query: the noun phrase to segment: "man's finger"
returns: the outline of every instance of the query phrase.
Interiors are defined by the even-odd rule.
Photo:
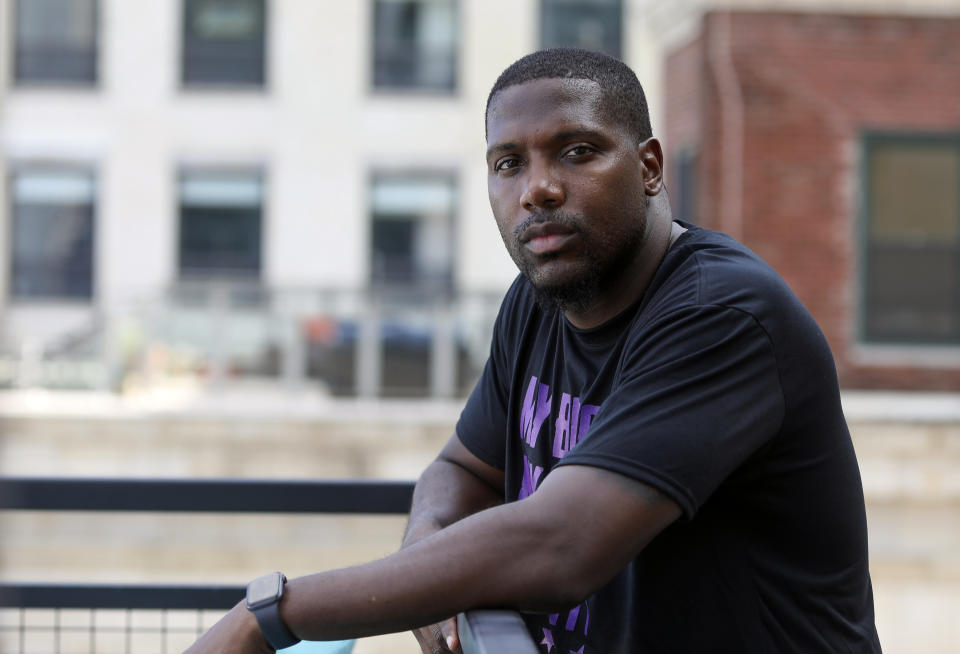
[[[442,654],[447,651],[443,642],[443,636],[441,631],[434,625],[418,629],[413,632],[418,643],[420,645],[422,654]]]
[[[457,653],[461,652],[456,618],[451,618],[441,623],[440,628],[442,633],[443,641],[449,651]]]

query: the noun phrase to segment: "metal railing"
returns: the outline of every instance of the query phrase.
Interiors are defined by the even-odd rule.
[[[112,511],[258,513],[407,514],[415,483],[403,481],[326,480],[316,481],[167,479],[1,477],[0,482],[0,510],[49,511]],[[87,651],[134,651],[135,638],[144,633],[153,634],[161,653],[176,645],[176,638],[192,640],[206,628],[203,611],[226,611],[242,598],[245,589],[240,585],[49,584],[0,582],[0,609],[16,611],[18,618],[0,622],[0,632],[14,632],[18,653],[34,652],[25,645],[31,632],[46,631],[50,636],[42,652],[76,652],[77,643],[84,640]],[[458,616],[464,654],[534,654],[537,650],[518,613],[511,611],[471,611]],[[146,610],[158,612],[153,624],[145,625],[134,619],[134,612]],[[51,611],[40,624],[27,620],[27,610],[46,609]],[[105,632],[116,639],[114,647],[97,647]],[[98,613],[121,610],[108,625],[98,618]],[[86,612],[87,620],[77,620],[76,612]],[[182,611],[192,611],[194,616],[185,620]]]
[[[312,389],[338,396],[447,398],[466,396],[480,372],[489,346],[489,335],[501,298],[496,294],[477,292],[442,293],[406,292],[394,289],[324,289],[272,287],[245,281],[185,281],[152,295],[103,306],[71,307],[69,314],[22,314],[17,327],[0,340],[0,387],[120,390],[124,388],[145,388],[187,378],[203,386],[226,387],[247,381],[275,383],[286,387]]]

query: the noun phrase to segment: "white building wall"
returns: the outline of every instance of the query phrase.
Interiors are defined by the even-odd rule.
[[[483,111],[489,87],[505,66],[538,46],[539,1],[494,2],[466,0],[460,6],[459,68],[456,91],[449,95],[373,91],[371,85],[372,2],[285,0],[269,3],[266,88],[235,90],[180,88],[181,3],[169,0],[101,0],[100,75],[96,88],[62,89],[11,88],[0,126],[4,159],[15,162],[79,162],[93,166],[97,179],[95,278],[94,306],[110,307],[131,299],[151,297],[176,280],[178,226],[177,175],[182,166],[261,167],[265,175],[262,282],[276,287],[364,287],[369,269],[369,222],[368,187],[373,170],[451,170],[458,182],[459,204],[456,211],[455,276],[460,290],[501,292],[516,274],[489,213],[485,183]],[[87,308],[46,302],[43,307],[13,303],[6,318],[15,338],[35,329],[37,321],[77,325],[90,317]],[[655,71],[658,64],[628,36],[625,40],[628,59],[638,61],[642,71]],[[628,32],[642,20],[628,1]],[[10,16],[12,0],[0,0],[2,14]]]
[[[490,215],[485,186],[483,111],[488,91],[500,70],[539,45],[539,0],[465,0],[461,1],[457,88],[451,95],[373,91],[371,87],[372,1],[275,0],[268,3],[267,80],[264,89],[183,89],[180,82],[181,2],[177,0],[100,0],[100,76],[95,88],[45,89],[11,86],[9,78],[12,35],[9,24],[1,23],[3,93],[0,97],[0,157],[8,166],[24,162],[82,162],[96,169],[97,186],[94,306],[109,307],[133,298],[150,298],[177,280],[178,221],[177,175],[182,166],[259,167],[265,174],[261,281],[270,286],[363,288],[367,283],[370,249],[368,188],[373,170],[451,170],[458,182],[459,202],[456,212],[455,278],[461,291],[502,291],[515,274]],[[815,0],[734,2],[625,0],[624,57],[646,86],[655,133],[660,122],[662,56],[704,10],[727,4],[755,8],[825,8]],[[37,329],[37,321],[60,323],[50,315],[81,322],[89,317],[91,307],[44,302],[42,316],[36,306],[7,301],[7,332]],[[9,200],[0,197],[0,282],[6,290],[9,264]],[[838,0],[829,4],[833,10],[902,10],[907,4],[874,0]],[[909,5],[911,12],[956,10],[959,0],[927,0]],[[0,0],[0,16],[8,22],[14,0]]]
[[[285,0],[269,3],[265,89],[181,89],[180,80],[181,3],[169,0],[101,0],[100,77],[96,87],[74,89],[13,87],[9,84],[0,126],[4,160],[16,163],[76,162],[93,166],[97,180],[95,279],[95,304],[110,306],[116,302],[151,295],[176,280],[178,204],[176,180],[181,166],[261,167],[265,175],[262,281],[268,285],[364,287],[369,265],[369,227],[368,186],[372,170],[452,170],[458,182],[456,278],[461,289],[502,289],[515,273],[493,226],[485,195],[483,107],[489,85],[504,66],[536,45],[536,1],[511,2],[510,11],[521,18],[507,24],[481,0],[465,1],[460,8],[461,46],[457,90],[451,95],[373,92],[370,81],[372,16],[370,2]],[[11,16],[12,0],[0,0],[0,14]],[[12,313],[31,312],[16,302]],[[10,48],[5,46],[2,60],[9,62]]]

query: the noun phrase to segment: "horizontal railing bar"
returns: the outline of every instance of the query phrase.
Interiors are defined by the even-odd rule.
[[[292,513],[405,514],[409,511],[414,484],[410,481],[334,480],[193,479],[173,479],[0,477],[0,509],[82,511],[138,511]]]
[[[404,514],[408,512],[414,485],[412,481],[367,481],[345,480],[304,481],[235,479],[171,479],[0,477],[0,509],[23,510],[152,511],[304,513],[383,513]],[[0,583],[0,608],[191,610],[227,610],[244,596],[243,586],[123,585]],[[513,611],[471,611],[457,616],[464,652],[470,654],[534,654],[537,650],[519,614]]]
[[[107,584],[103,585],[81,584],[50,584],[0,583],[0,607],[46,608],[151,609],[229,609],[245,596],[244,586],[227,585],[217,586]]]
[[[97,625],[92,629],[99,634],[187,634],[196,637],[201,633],[196,626],[190,627],[162,625],[154,626],[111,626]],[[21,632],[27,634],[34,633],[89,634],[92,626],[74,625],[34,625],[0,624],[0,632]]]

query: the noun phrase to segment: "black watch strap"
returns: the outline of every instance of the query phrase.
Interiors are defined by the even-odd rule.
[[[283,587],[286,582],[286,578],[280,572],[267,575],[253,582],[248,587],[248,600],[247,607],[254,615],[266,640],[276,650],[287,648],[300,642],[300,638],[293,634],[282,620],[279,609],[279,602],[283,594]],[[268,578],[274,578],[276,593],[273,597],[265,601],[257,602],[254,606],[250,606],[250,589],[255,583]]]
[[[258,622],[262,633],[271,646],[277,650],[289,647],[300,642],[299,638],[292,633],[282,620],[279,611],[278,602],[252,610]]]

